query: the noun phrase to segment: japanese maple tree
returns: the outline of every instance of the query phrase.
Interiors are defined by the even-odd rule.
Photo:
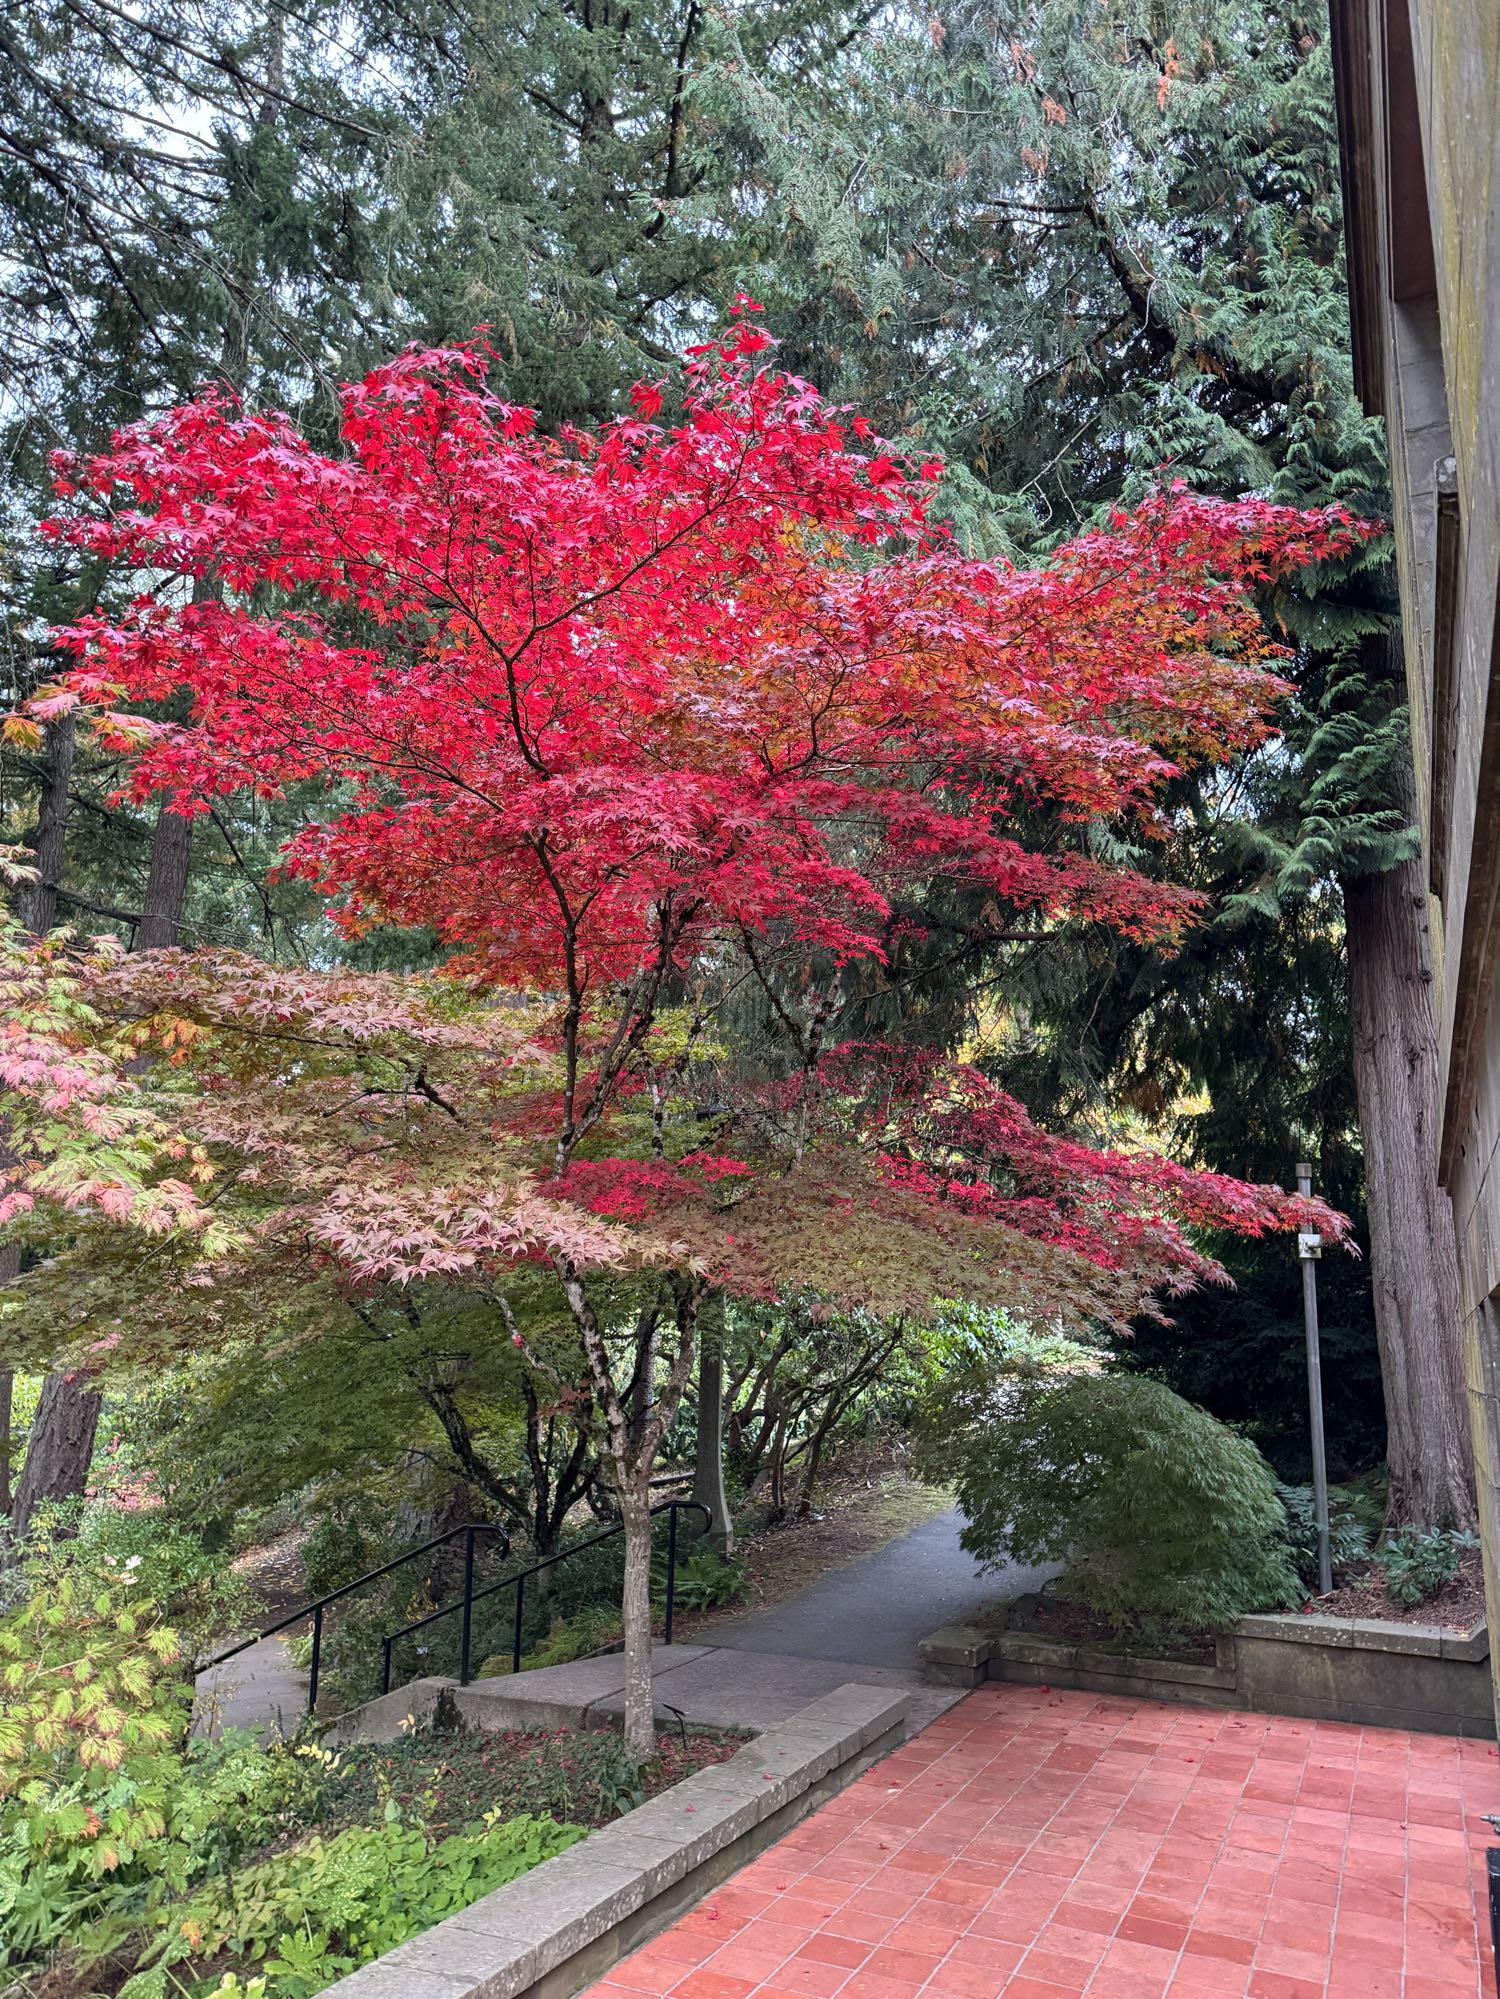
[[[774,364],[747,300],[725,339],[689,354],[680,382],[637,388],[630,416],[552,438],[489,390],[482,348],[408,352],[344,392],[342,449],[318,452],[284,415],[246,412],[216,391],[118,439],[105,457],[61,468],[67,512],[49,531],[144,579],[130,607],[62,634],[76,667],[11,724],[23,733],[80,704],[106,743],[134,756],[133,784],[196,810],[217,794],[324,781],[330,809],[289,847],[285,865],[326,893],[346,928],[426,924],[448,948],[444,982],[280,973],[223,955],[152,954],[99,971],[92,1001],[148,1068],[186,1133],[223,1166],[225,1211],[242,1214],[240,1245],[207,1260],[185,1248],[181,1286],[207,1300],[260,1257],[355,1290],[440,1279],[481,1290],[515,1338],[514,1273],[544,1271],[571,1326],[625,1524],[628,1736],[649,1745],[649,1474],[689,1378],[701,1300],[716,1285],[766,1297],[797,1288],[884,1312],[972,1294],[1043,1312],[1120,1319],[1213,1270],[1192,1229],[1287,1227],[1326,1210],[1138,1155],[1104,1154],[1039,1131],[1019,1104],[965,1065],[837,1043],[841,978],[887,952],[896,894],[935,881],[973,886],[1030,933],[1096,922],[1166,946],[1194,916],[1192,896],[1103,859],[1087,828],[1108,821],[1167,839],[1161,788],[1186,762],[1223,757],[1263,735],[1280,686],[1248,589],[1345,549],[1364,529],[1338,510],[1313,514],[1168,490],[1030,570],[967,559],[929,513],[940,467],[907,463]],[[773,1077],[718,1064],[713,1042],[725,993],[758,986],[785,1053]],[[662,1352],[655,1403],[632,1402],[619,1354]],[[186,721],[148,720],[136,707],[170,697]],[[1045,822],[1077,837],[1030,844],[1020,829]]]

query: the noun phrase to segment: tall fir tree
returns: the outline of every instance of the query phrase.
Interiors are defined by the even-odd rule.
[[[791,98],[745,63],[716,85],[763,134],[751,275],[802,363],[825,390],[875,401],[888,429],[943,448],[969,475],[960,523],[981,544],[1030,550],[1166,473],[1211,490],[1385,508],[1383,439],[1352,393],[1331,70],[1322,7],[1271,0],[965,0],[893,22],[848,48],[835,105]],[[1192,790],[1178,804],[1197,824],[1195,880],[1214,894],[1216,915],[1172,965],[1108,945],[1080,954],[1070,979],[1024,946],[991,953],[974,911],[946,912],[942,948],[989,956],[1019,1025],[1005,1059],[1051,1070],[1053,1100],[1085,1118],[1106,1080],[1127,1080],[1161,1111],[1202,1085],[1212,1112],[1180,1121],[1187,1141],[1226,1169],[1289,1172],[1298,1152],[1343,1165],[1334,1197],[1367,1204],[1375,1319],[1385,1390],[1393,1519],[1444,1525],[1472,1513],[1451,1219],[1435,1177],[1435,1045],[1399,660],[1391,654],[1392,581],[1379,553],[1322,578],[1315,594],[1268,596],[1267,623],[1298,649],[1284,736],[1230,789]],[[1333,890],[1342,898],[1344,961],[1285,947]],[[1272,1081],[1247,1045],[1251,1022],[1272,1024],[1289,1060]],[[1336,979],[1331,1034],[1309,1039],[1310,980]],[[1340,1073],[1352,1062],[1366,1161],[1361,1185]],[[1262,1156],[1267,1101],[1279,1106],[1280,1164]]]

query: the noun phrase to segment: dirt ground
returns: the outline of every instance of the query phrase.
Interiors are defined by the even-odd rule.
[[[1372,1618],[1423,1625],[1437,1625],[1468,1630],[1485,1618],[1485,1604],[1481,1556],[1477,1549],[1462,1554],[1458,1576],[1433,1595],[1412,1607],[1389,1594],[1380,1570],[1374,1563],[1349,1577],[1343,1585],[1327,1595],[1313,1598],[1304,1607],[1307,1611],[1338,1617]]]
[[[307,1597],[307,1590],[303,1571],[302,1548],[308,1529],[299,1526],[288,1530],[270,1542],[247,1549],[233,1560],[232,1568],[255,1593],[261,1605],[261,1623],[294,1609]]]

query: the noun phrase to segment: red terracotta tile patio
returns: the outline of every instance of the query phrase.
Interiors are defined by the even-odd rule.
[[[1500,1761],[1492,1744],[998,1685],[979,1688],[588,1990],[583,1999],[1269,1999],[1487,1999],[1496,1991],[1489,1956],[1484,1850],[1494,1837],[1478,1814],[1500,1809]]]

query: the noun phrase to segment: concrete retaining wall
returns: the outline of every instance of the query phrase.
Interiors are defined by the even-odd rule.
[[[848,1684],[770,1729],[728,1761],[705,1769],[542,1865],[328,1988],[326,1999],[571,1999],[905,1738],[906,1698],[885,1688]]]
[[[1246,1707],[1259,1711],[1455,1735],[1495,1738],[1496,1724],[1490,1684],[1488,1637],[1483,1624],[1468,1632],[1374,1620],[1340,1620],[1294,1615],[1241,1618],[1234,1632],[1238,1687]]]
[[[993,1636],[971,1627],[951,1627],[923,1642],[924,1669],[945,1684],[974,1685],[983,1678],[1362,1724],[1488,1738],[1497,1734],[1490,1689],[1488,1636],[1482,1624],[1467,1632],[1377,1620],[1341,1619],[1299,1614],[1247,1617],[1217,1640],[1214,1664],[1103,1651],[1042,1636],[1029,1628],[1035,1597],[1024,1597],[1009,1606],[1010,1626]]]

